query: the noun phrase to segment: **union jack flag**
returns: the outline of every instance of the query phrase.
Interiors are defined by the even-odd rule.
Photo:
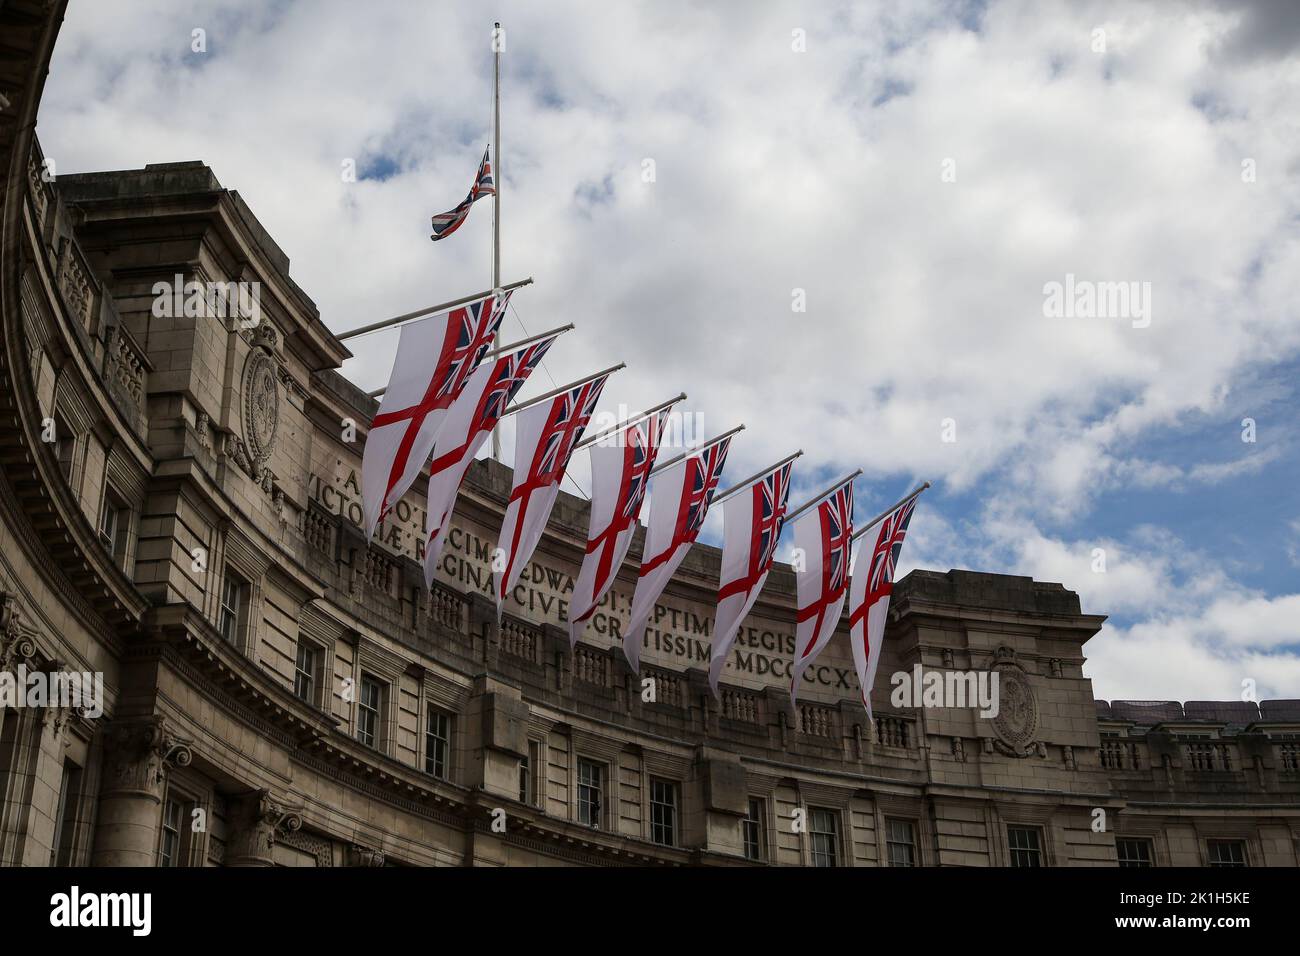
[[[499,302],[493,298],[485,299],[453,312],[452,317],[456,334],[455,344],[446,364],[445,379],[437,393],[439,399],[458,396],[465,382],[482,361],[504,317],[505,309],[510,293],[506,293]],[[492,310],[486,321],[482,318],[485,309]]]
[[[487,147],[472,186],[465,200],[452,210],[432,217],[433,234],[430,240],[437,241],[455,232],[466,219],[471,205],[480,198],[495,195],[495,185],[489,155],[490,147]]]
[[[691,535],[692,541],[702,525],[707,513],[707,508],[713,497],[729,450],[730,439],[728,438],[708,448],[697,457],[688,459],[687,466],[690,472],[688,480],[689,489],[682,529],[683,535]]]
[[[825,594],[836,596],[841,595],[846,583],[849,570],[852,529],[852,491],[851,484],[827,502],[822,514],[826,530],[825,535],[827,550],[825,560],[826,575]]]
[[[554,404],[551,417],[545,428],[545,437],[535,471],[538,482],[543,484],[560,480],[571,458],[574,448],[594,412],[605,381],[603,377],[564,394]]]
[[[676,512],[673,516],[671,538],[662,547],[655,545],[658,553],[651,555],[649,534],[647,537],[646,556],[641,568],[641,576],[646,575],[674,557],[682,544],[693,544],[705,519],[726,460],[732,438],[728,437],[706,448],[684,461],[681,490],[677,497]],[[658,530],[657,514],[651,518],[651,527]],[[652,511],[660,507],[652,503]]]
[[[479,420],[478,430],[492,430],[510,402],[556,340],[552,337],[527,348],[498,360]]]
[[[649,472],[652,466],[651,447],[640,430],[634,429],[627,434],[629,440],[625,454],[624,477],[622,488],[622,501],[619,511],[623,521],[615,527],[619,530],[628,527],[638,514],[648,487]]]
[[[752,573],[768,570],[774,558],[787,510],[787,501],[792,463],[787,463],[758,482],[756,487],[759,507],[754,520],[754,545],[751,553]]]
[[[883,521],[871,559],[868,575],[868,605],[884,593],[886,588],[892,586],[898,559],[911,517],[916,507],[917,499],[913,498],[893,512]]]

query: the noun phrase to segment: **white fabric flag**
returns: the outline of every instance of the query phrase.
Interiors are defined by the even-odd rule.
[[[863,701],[870,721],[872,714],[870,695],[878,665],[898,557],[917,501],[915,495],[895,509],[881,521],[878,532],[867,532],[855,565],[849,590],[850,638]]]
[[[667,410],[628,425],[613,438],[591,446],[592,491],[587,549],[570,601],[569,624],[571,646],[576,644],[603,597],[609,590],[627,554],[657,454],[663,426],[668,414]]]
[[[503,557],[502,571],[494,571],[494,588],[499,619],[507,595],[514,589],[544,531],[573,451],[593,413],[608,375],[602,375],[546,402],[526,408],[515,416],[516,432],[513,483],[498,545]]]
[[[726,500],[723,505],[723,543],[718,606],[716,611],[709,677],[710,686],[717,697],[720,677],[740,626],[760,594],[771,567],[777,549],[786,511],[792,463],[786,463]]]
[[[510,292],[497,299],[491,297],[402,326],[392,374],[378,411],[370,425],[363,452],[362,473],[363,512],[367,539],[371,538],[377,525],[415,481],[428,460],[448,411],[483,358],[501,322]]]
[[[850,480],[808,514],[797,519],[794,526],[795,545],[803,554],[803,570],[796,571],[797,613],[795,658],[792,670],[791,703],[795,704],[799,682],[805,670],[832,638],[844,605],[851,552],[853,488]]]
[[[640,652],[647,623],[659,597],[697,537],[724,466],[731,438],[727,437],[705,448],[655,476],[642,563],[632,602],[630,622],[623,636],[625,654],[633,671],[639,673]]]
[[[426,516],[429,526],[425,544],[424,573],[426,588],[431,587],[438,559],[444,546],[458,492],[468,469],[508,405],[555,340],[551,337],[528,347],[483,364],[473,373],[461,394],[448,412],[435,446],[428,485]]]

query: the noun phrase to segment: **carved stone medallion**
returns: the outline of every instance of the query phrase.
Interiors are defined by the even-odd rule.
[[[245,433],[244,438],[247,450],[252,461],[259,464],[267,462],[273,447],[278,424],[279,400],[276,364],[269,354],[261,349],[255,349],[250,352],[245,365],[243,380],[243,398]]]
[[[999,706],[997,716],[993,718],[993,728],[999,739],[994,744],[1001,753],[1016,757],[1028,757],[1035,753],[1034,739],[1038,728],[1039,711],[1035,695],[1023,667],[1014,660],[1014,650],[1004,646],[997,649],[994,670],[998,675]]]

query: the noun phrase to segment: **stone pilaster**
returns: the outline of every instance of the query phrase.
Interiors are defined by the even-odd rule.
[[[287,807],[271,798],[269,791],[263,789],[250,792],[231,799],[229,803],[229,818],[230,834],[227,843],[224,862],[226,866],[273,866],[273,848],[279,835],[300,830],[302,822],[300,813]]]
[[[193,757],[187,743],[169,732],[162,716],[116,721],[107,729],[105,739],[105,765],[92,862],[96,866],[154,866],[161,816],[160,808],[169,768],[187,766]]]

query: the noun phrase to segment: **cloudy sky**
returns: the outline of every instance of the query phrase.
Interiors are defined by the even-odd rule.
[[[489,286],[490,209],[482,202],[458,235],[432,245],[428,218],[463,198],[490,132],[490,16],[503,19],[503,280],[534,276],[505,327],[510,338],[574,320],[531,392],[625,359],[605,403],[640,408],[685,389],[708,434],[745,422],[727,468],[734,479],[802,446],[795,498],[860,465],[857,515],[869,517],[926,477],[934,482],[913,522],[902,569],[959,567],[1031,575],[1079,591],[1085,611],[1111,616],[1086,649],[1098,697],[1236,700],[1250,679],[1261,697],[1300,697],[1300,318],[1300,124],[1300,8],[1287,0],[1055,4],[1026,0],[871,3],[501,2],[495,11],[470,3],[73,0],[55,54],[37,133],[60,173],[199,159],[241,194],[292,260],[292,272],[335,332]],[[1135,283],[1128,309],[1051,315],[1050,283]],[[367,389],[384,383],[397,336],[385,332],[358,340],[344,373]]]

